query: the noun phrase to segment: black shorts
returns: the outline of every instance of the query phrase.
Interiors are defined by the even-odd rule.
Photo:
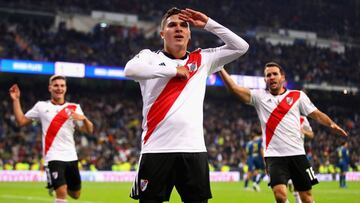
[[[63,161],[52,161],[48,162],[48,166],[45,168],[47,176],[48,188],[52,187],[56,190],[59,187],[63,185],[67,185],[68,190],[73,191],[77,191],[81,189],[81,182],[80,173],[78,167],[78,162],[77,160],[75,161],[71,161],[67,162]]]
[[[296,155],[298,156],[275,157],[265,157],[266,162],[266,166],[270,177],[270,186],[273,187],[279,184],[283,184],[287,185],[289,179],[292,179],[294,187],[297,191],[307,191],[311,189],[313,185],[317,184],[318,181],[310,164],[305,155]]]
[[[206,151],[199,153],[152,153],[142,154],[139,167],[138,173],[133,185],[130,197],[134,199],[148,200],[169,201],[170,195],[174,186],[175,186],[183,202],[184,201],[200,201],[209,199],[212,197],[210,187],[209,172],[209,168]]]

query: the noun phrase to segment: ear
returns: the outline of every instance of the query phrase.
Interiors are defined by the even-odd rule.
[[[163,40],[164,38],[164,32],[162,31],[160,31],[160,36]]]
[[[286,81],[285,75],[281,75],[282,80],[285,81]]]
[[[48,91],[50,92],[51,87],[52,86],[48,85]]]

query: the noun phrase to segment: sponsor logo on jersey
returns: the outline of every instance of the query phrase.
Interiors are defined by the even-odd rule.
[[[165,66],[167,65],[163,62],[158,65],[160,66]]]
[[[148,180],[144,179],[141,179],[140,182],[140,187],[141,191],[145,191],[147,187],[148,183]]]

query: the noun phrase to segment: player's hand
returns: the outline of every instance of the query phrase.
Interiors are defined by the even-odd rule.
[[[190,23],[192,26],[200,28],[204,28],[209,18],[209,17],[202,13],[198,11],[193,10],[188,8],[185,9],[180,11],[182,12],[179,15],[179,19]]]
[[[342,136],[348,136],[348,133],[336,124],[334,123],[330,125],[330,127],[333,132]]]
[[[9,90],[10,97],[14,100],[16,100],[20,99],[20,90],[17,84],[14,84],[14,86],[13,84]]]
[[[185,80],[189,79],[190,76],[190,72],[189,72],[188,68],[184,67],[186,66],[180,66],[178,67],[177,68],[177,72],[176,77],[182,80]]]
[[[70,118],[71,118],[76,121],[84,121],[86,118],[84,115],[76,113],[74,110],[71,110],[70,113]]]

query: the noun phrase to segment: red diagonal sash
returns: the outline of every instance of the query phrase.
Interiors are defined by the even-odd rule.
[[[157,98],[151,107],[148,113],[147,118],[147,131],[143,141],[144,145],[148,140],[157,126],[164,118],[176,100],[183,90],[190,79],[198,70],[201,64],[201,58],[200,49],[191,53],[187,62],[185,66],[191,71],[190,76],[188,80],[181,80],[175,77],[168,82],[163,90]]]
[[[305,119],[303,119],[305,118],[301,116],[300,119],[300,125],[302,125]]]
[[[278,125],[291,108],[296,102],[300,97],[300,92],[298,91],[291,91],[290,93],[286,95],[276,108],[273,111],[269,117],[269,118],[266,124],[266,148],[267,148],[271,140]]]
[[[70,110],[71,110],[75,111],[77,106],[75,105],[69,105],[65,107],[54,117],[49,126],[47,132],[45,136],[45,155],[46,155],[52,144],[58,132],[63,125],[68,119],[70,115]]]

